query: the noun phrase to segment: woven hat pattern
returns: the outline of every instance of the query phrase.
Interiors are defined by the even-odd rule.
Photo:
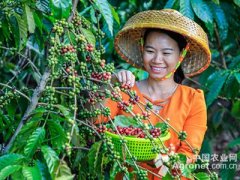
[[[117,35],[115,39],[115,48],[118,54],[125,60],[134,66],[139,68],[143,68],[143,61],[141,51],[140,39],[143,38],[146,29],[151,28],[163,29],[175,32],[183,35],[188,43],[190,43],[190,48],[182,64],[182,68],[186,76],[192,76],[200,73],[206,69],[210,65],[211,55],[210,50],[208,44],[208,39],[206,34],[200,26],[196,23],[190,19],[184,16],[176,10],[168,9],[161,10],[152,10],[141,12],[133,16],[128,20],[123,28]]]

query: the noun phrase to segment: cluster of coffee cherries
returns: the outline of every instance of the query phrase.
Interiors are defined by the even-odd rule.
[[[114,72],[115,69],[114,64],[115,63],[108,63],[107,65],[106,63],[103,69],[104,71],[111,72],[111,73]]]
[[[80,26],[82,24],[81,21],[81,17],[79,16],[74,16],[72,20],[72,23],[76,26]]]
[[[71,53],[76,52],[76,49],[71,45],[66,45],[62,47],[60,53],[63,55],[67,53]]]
[[[94,46],[91,44],[86,44],[85,48],[87,52],[88,51],[89,52],[93,52],[94,50]]]
[[[137,95],[133,95],[135,96],[130,97],[129,101],[130,103],[135,105],[135,103],[136,105],[138,101],[139,103],[140,97]]]
[[[145,111],[143,112],[142,113],[143,119],[145,120],[149,119],[149,118],[151,114],[151,112],[149,111]]]
[[[107,127],[104,125],[99,125],[98,129],[97,127],[97,132],[99,133],[103,133],[107,131]]]
[[[53,43],[57,40],[53,37],[52,36],[51,41],[52,45],[49,50],[48,62],[51,67],[52,65],[52,67],[56,65],[56,63],[57,65],[59,61],[58,59],[59,51],[60,47],[61,49],[60,44]]]
[[[180,131],[178,135],[178,139],[182,141],[186,140],[187,136],[187,135],[186,131]]]
[[[115,151],[114,149],[114,145],[111,138],[106,136],[103,134],[102,139],[103,137],[103,145],[102,147],[104,151],[107,151],[107,153],[106,153],[109,158],[114,161],[117,160],[121,159],[120,158],[120,156],[119,152]]]
[[[77,15],[73,17],[72,22],[75,28],[75,29],[80,28],[84,28],[88,29],[90,27],[90,23],[83,17],[81,16],[77,16]]]
[[[60,20],[55,23],[53,29],[51,30],[59,35],[62,35],[64,31],[64,28],[68,26],[68,22],[67,24],[66,20],[62,19],[63,20]]]
[[[118,129],[114,130],[110,128],[109,127],[108,131],[114,133],[114,134],[118,134],[118,133],[125,136],[133,136],[139,138],[146,138],[147,136],[147,135],[142,128],[130,126],[129,127],[125,127],[117,126],[117,128]],[[161,132],[160,128],[155,128],[155,127],[153,128],[148,130],[150,135],[154,138],[158,138],[161,134]]]
[[[106,97],[104,93],[102,92],[95,92],[94,95],[98,102],[105,99]]]
[[[174,166],[171,170],[171,176],[174,178],[179,177],[179,179],[182,173],[180,168],[176,166]]]
[[[106,97],[105,93],[103,92],[97,92],[93,89],[94,90],[90,93],[90,97],[87,99],[87,103],[89,103],[93,105],[98,102],[99,102],[103,101]]]
[[[120,87],[121,90],[124,91],[132,89],[131,88],[131,86],[127,84],[122,84]]]
[[[51,86],[46,86],[44,93],[43,91],[43,96],[41,98],[41,102],[42,100],[45,104],[46,102],[46,108],[50,110],[51,110],[55,109],[53,107],[53,105],[57,103],[57,98],[55,96],[55,88]]]
[[[0,108],[2,108],[11,102],[11,100],[16,99],[20,97],[16,92],[17,91],[12,90],[14,91],[8,91],[6,92],[0,91]]]
[[[148,180],[148,174],[146,170],[140,169],[137,171],[137,178],[141,180]]]
[[[132,110],[133,106],[131,105],[132,104],[127,101],[122,101],[118,102],[118,103],[117,107],[121,110],[128,112],[130,111],[128,110]]]
[[[117,100],[121,99],[121,95],[119,91],[112,91],[111,94],[111,99],[114,101],[119,101]]]
[[[210,175],[210,179],[213,180],[218,180],[218,174],[216,172],[212,172]]]
[[[91,77],[98,80],[102,80],[106,81],[111,79],[111,73],[109,72],[92,72]]]
[[[69,74],[72,74],[76,76],[78,76],[78,72],[76,70],[75,71],[73,67],[69,66],[64,70]]]

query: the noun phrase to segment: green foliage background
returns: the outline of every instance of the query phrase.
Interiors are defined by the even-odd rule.
[[[50,35],[54,22],[63,18],[68,19],[76,2],[66,0],[16,0],[1,0],[0,23],[0,81],[1,93],[12,90],[16,90],[26,95],[17,97],[10,94],[6,99],[0,99],[0,146],[1,150],[0,165],[0,180],[10,176],[14,179],[22,178],[31,179],[72,179],[75,174],[78,179],[84,179],[90,174],[100,179],[104,178],[101,167],[106,159],[96,159],[90,153],[96,154],[100,145],[96,143],[94,150],[89,153],[86,151],[77,151],[77,159],[64,161],[62,151],[67,141],[67,127],[62,125],[63,120],[69,118],[69,113],[67,108],[59,104],[58,109],[64,116],[52,116],[46,126],[42,126],[42,115],[46,110],[34,107],[30,119],[23,127],[9,150],[5,149],[17,128],[29,106],[29,101],[47,70],[47,61]],[[105,49],[104,57],[108,63],[113,62],[117,68],[129,69],[140,79],[146,78],[147,74],[121,61],[114,51],[113,40],[115,35],[129,17],[140,11],[151,9],[173,8],[178,10],[201,25],[207,33],[212,54],[212,61],[210,67],[199,76],[192,79],[188,78],[186,83],[204,90],[208,111],[208,129],[202,149],[202,153],[228,154],[233,153],[240,157],[239,147],[240,143],[240,90],[240,23],[239,19],[240,9],[240,0],[231,1],[219,0],[206,1],[202,0],[166,0],[162,1],[154,0],[130,0],[116,1],[98,0],[92,1],[80,0],[76,8],[78,14],[85,17],[88,22],[96,24],[106,35],[101,42]],[[220,169],[219,176],[223,179],[232,179],[240,174],[234,169]],[[51,146],[45,143],[48,137],[55,137],[51,142]],[[96,8],[100,19],[99,24],[95,15]],[[80,162],[89,163],[89,170]],[[114,177],[115,171],[113,170],[108,177]],[[86,142],[82,141],[79,145],[84,147]],[[76,132],[76,138],[82,139],[80,135]],[[93,25],[91,31],[97,31]],[[60,170],[56,175],[56,169]],[[59,121],[54,121],[55,117]],[[6,105],[2,104],[7,101]]]

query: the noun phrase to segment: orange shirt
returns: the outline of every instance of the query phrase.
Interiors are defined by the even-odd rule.
[[[169,102],[160,110],[159,115],[165,119],[168,118],[170,119],[170,123],[178,132],[183,130],[187,132],[187,140],[191,145],[191,146],[200,150],[201,146],[205,133],[207,129],[207,114],[204,96],[202,90],[194,89],[190,87],[183,85],[179,85],[176,90],[174,94],[170,97]],[[171,137],[165,144],[168,148],[170,144],[174,145],[177,153],[181,153],[186,155],[190,158],[193,158],[193,154],[191,150],[186,143],[180,141],[176,133],[170,128]],[[131,116],[130,114],[123,111],[117,108],[117,102],[108,99],[106,102],[106,106],[110,108],[111,112],[111,117],[113,118],[117,115],[122,115]],[[150,98],[141,93],[136,84],[132,89],[136,91],[138,96],[140,96],[140,101],[145,103],[146,99],[154,105],[156,105],[163,100],[158,100],[154,101]],[[158,117],[151,113],[150,120],[152,124],[155,124],[162,121]],[[158,172],[158,168],[152,168],[144,163],[140,165],[156,173]],[[141,114],[142,110],[135,104],[132,112]],[[123,100],[128,101],[130,97],[126,94],[122,92]],[[153,175],[149,174],[149,179],[159,179]],[[98,119],[98,124],[102,120]]]

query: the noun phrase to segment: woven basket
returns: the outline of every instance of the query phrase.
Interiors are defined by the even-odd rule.
[[[132,155],[139,161],[143,161],[150,160],[154,159],[157,155],[157,153],[153,153],[152,150],[153,146],[150,140],[149,139],[139,138],[134,137],[122,136],[125,141],[126,139],[126,144],[131,154]],[[121,140],[119,135],[111,133],[107,131],[105,132],[106,136],[107,136],[111,138],[114,145],[114,150],[120,153],[121,158],[130,158],[129,154],[126,150],[126,149],[123,144],[122,146]],[[158,138],[155,138],[154,141],[159,147],[163,147],[162,146],[161,140],[163,142],[170,138],[170,134],[168,131],[167,133],[160,135],[161,142]]]

